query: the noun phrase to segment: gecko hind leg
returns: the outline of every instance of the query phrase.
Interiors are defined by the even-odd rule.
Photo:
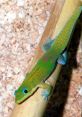
[[[59,64],[65,65],[67,62],[67,60],[68,56],[67,51],[64,51],[59,57],[57,61],[58,65]]]
[[[48,51],[51,47],[54,41],[55,40],[53,40],[50,38],[48,38],[44,44],[43,44],[41,48],[44,53]]]

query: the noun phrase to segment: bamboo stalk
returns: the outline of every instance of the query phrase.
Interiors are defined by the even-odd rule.
[[[81,3],[80,4],[80,0],[65,0],[65,3],[64,0],[59,0],[59,1],[57,0],[51,15],[50,19],[46,28],[46,30],[45,30],[40,43],[38,49],[37,47],[38,52],[36,57],[35,55],[35,58],[32,64],[35,64],[37,60],[41,57],[43,53],[40,47],[41,47],[44,42],[47,38],[49,35],[52,38],[56,36],[62,28],[68,19],[72,14],[76,7],[77,9],[78,5],[79,7]],[[46,101],[42,98],[41,93],[44,90],[39,88],[33,96],[32,96],[23,103],[19,105],[15,105],[15,107],[11,116],[12,117],[42,117],[47,105],[48,101]],[[48,80],[51,85],[55,87],[55,84],[59,74],[62,66],[58,64],[56,69]],[[33,67],[30,67],[30,71],[32,68]],[[56,14],[57,9],[58,11]],[[60,13],[61,10],[62,9],[62,13],[61,11]],[[64,6],[63,4],[64,2]],[[59,14],[61,13],[61,15]],[[62,8],[63,7],[63,10]]]

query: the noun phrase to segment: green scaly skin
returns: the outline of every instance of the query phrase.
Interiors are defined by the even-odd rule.
[[[50,49],[46,52],[44,54],[38,61],[34,68],[32,70],[28,75],[26,75],[25,79],[21,85],[16,92],[16,97],[15,99],[16,103],[20,103],[24,101],[35,92],[37,88],[42,87],[46,89],[46,88],[49,90],[47,90],[50,94],[50,90],[51,90],[49,85],[43,82],[45,82],[45,81],[51,74],[56,67],[57,60],[62,52],[64,51],[67,46],[68,43],[70,39],[71,34],[78,18],[80,16],[82,9],[82,7],[79,7],[79,8],[75,10],[75,11],[71,17],[65,25],[61,32],[60,33],[56,38],[55,43],[54,41]],[[48,96],[47,93],[46,95]]]

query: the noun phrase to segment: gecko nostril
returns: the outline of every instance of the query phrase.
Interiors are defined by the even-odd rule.
[[[16,96],[17,90],[15,90],[14,95],[15,96]]]

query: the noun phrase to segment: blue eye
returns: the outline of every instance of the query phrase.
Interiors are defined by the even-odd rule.
[[[27,88],[23,88],[23,90],[22,90],[24,94],[28,93],[28,92]]]

